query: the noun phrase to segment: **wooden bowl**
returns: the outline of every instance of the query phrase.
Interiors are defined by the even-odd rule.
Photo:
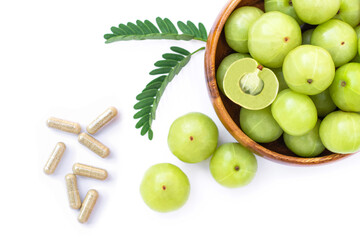
[[[318,164],[337,160],[349,156],[342,154],[335,154],[325,150],[320,156],[313,158],[306,158],[298,157],[287,148],[282,137],[272,143],[260,144],[255,142],[246,135],[240,128],[239,123],[240,106],[239,106],[231,101],[218,90],[216,79],[216,71],[223,58],[234,52],[226,43],[223,27],[229,16],[234,10],[242,6],[254,6],[264,10],[264,5],[262,0],[230,0],[229,2],[219,14],[209,35],[206,48],[205,59],[205,72],[209,94],[218,117],[226,128],[237,141],[255,153],[265,158],[272,160],[277,160],[282,162],[300,164]]]

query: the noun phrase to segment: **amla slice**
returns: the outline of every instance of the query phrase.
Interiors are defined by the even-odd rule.
[[[279,83],[275,74],[269,69],[258,64],[256,60],[249,58],[245,58],[236,61],[229,67],[225,74],[223,85],[225,94],[230,100],[244,108],[251,110],[259,110],[267,107],[274,101],[277,95],[279,87]]]

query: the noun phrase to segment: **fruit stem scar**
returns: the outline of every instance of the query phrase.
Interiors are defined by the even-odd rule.
[[[345,44],[344,40],[342,43],[341,41],[341,45],[344,45]]]
[[[263,66],[262,65],[258,65],[257,67],[261,72],[263,70]]]
[[[284,40],[286,42],[290,41],[289,40],[289,37],[285,37]]]
[[[190,136],[190,141],[193,141],[194,137],[193,139],[193,136]]]
[[[162,187],[163,190],[166,190],[166,186],[164,184]]]
[[[235,171],[239,171],[240,169],[240,168],[237,164],[234,168]]]
[[[291,0],[289,2],[289,6],[292,6],[293,4]]]
[[[312,79],[308,79],[307,81],[310,85],[313,81]]]
[[[344,87],[346,86],[346,82],[345,81],[341,81],[341,86]]]

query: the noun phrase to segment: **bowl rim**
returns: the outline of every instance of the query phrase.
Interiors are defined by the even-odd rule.
[[[219,38],[226,21],[229,16],[236,8],[242,0],[230,0],[223,8],[217,17],[209,34],[206,46],[204,61],[205,74],[208,91],[210,97],[217,116],[228,131],[237,141],[250,150],[258,155],[270,160],[273,160],[284,163],[301,164],[316,164],[325,163],[345,158],[352,154],[338,154],[334,153],[326,156],[307,158],[283,155],[266,148],[252,140],[238,127],[229,114],[226,109],[220,96],[218,87],[217,87],[215,63],[215,57]]]

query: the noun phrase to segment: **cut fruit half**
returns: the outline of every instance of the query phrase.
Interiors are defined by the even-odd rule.
[[[274,101],[277,95],[279,87],[279,83],[275,74],[269,69],[258,64],[256,60],[249,58],[245,58],[236,61],[229,67],[225,74],[223,85],[225,94],[230,100],[244,108],[251,110],[259,110],[267,107]]]

